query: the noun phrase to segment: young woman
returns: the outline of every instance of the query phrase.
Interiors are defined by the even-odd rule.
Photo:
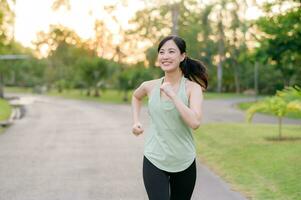
[[[177,36],[168,36],[161,41],[158,47],[158,60],[160,67],[164,72],[164,77],[157,79],[143,82],[135,91],[132,96],[133,124],[132,133],[138,136],[144,132],[143,127],[139,120],[139,114],[143,97],[148,96],[148,108],[151,121],[145,139],[143,167],[143,178],[145,187],[150,200],[189,200],[193,192],[196,179],[196,165],[195,161],[196,153],[193,137],[191,129],[196,129],[200,126],[202,115],[202,104],[203,96],[202,91],[207,88],[207,76],[206,69],[200,61],[189,58],[186,54],[186,44],[184,40]]]

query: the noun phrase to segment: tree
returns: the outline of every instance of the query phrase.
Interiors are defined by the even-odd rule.
[[[85,87],[87,90],[87,96],[91,96],[91,89],[95,90],[94,91],[94,96],[99,98],[100,94],[99,89],[103,89],[107,86],[105,84],[108,77],[112,74],[109,74],[109,65],[107,61],[101,58],[91,58],[85,57],[87,58],[80,59],[77,64],[78,72],[82,78],[83,83]]]
[[[210,30],[210,28],[205,28],[200,20],[200,15],[202,10],[196,0],[184,0],[171,2],[161,1],[158,5],[152,4],[142,10],[137,12],[134,18],[130,22],[134,27],[128,31],[126,35],[130,35],[134,40],[137,49],[141,52],[141,48],[137,47],[141,43],[145,44],[146,57],[150,66],[154,66],[156,59],[156,47],[159,40],[169,34],[177,34],[185,39],[189,48],[189,56],[197,58],[204,57],[204,53],[199,50],[210,51],[212,45],[205,45],[208,43],[200,43],[200,33],[204,30]],[[200,47],[204,45],[204,49]],[[140,52],[136,52],[137,55]]]
[[[37,39],[34,43],[35,50],[38,57],[47,56],[51,56],[51,55],[57,48],[60,44],[64,43],[77,46],[77,47],[81,47],[84,45],[81,39],[75,32],[75,31],[69,28],[65,27],[61,25],[50,25],[49,30],[48,32],[39,32],[37,35]],[[46,54],[42,55],[41,56],[40,52],[44,52]]]
[[[121,91],[123,91],[124,96],[123,97],[123,101],[127,102],[128,100],[128,93],[130,89],[132,89],[136,88],[144,81],[149,80],[154,78],[152,74],[156,74],[155,70],[152,68],[145,69],[143,65],[143,63],[138,63],[133,67],[129,68],[123,67],[119,73],[118,76],[118,86]]]
[[[301,62],[301,27],[300,23],[301,15],[300,3],[297,3],[294,7],[278,14],[264,16],[259,19],[256,24],[262,33],[259,38],[260,46],[259,50],[261,54],[265,54],[268,58],[267,62],[274,66],[275,71],[279,71],[282,76],[282,88],[292,85],[297,84],[301,85],[301,68],[300,70]]]
[[[10,49],[10,44],[12,40],[13,36],[14,18],[14,13],[12,7],[14,6],[15,0],[0,0],[0,55],[5,53],[6,51]],[[4,79],[3,73],[5,69],[3,69],[0,65],[0,98],[3,98],[4,94],[3,95]]]
[[[3,51],[2,48],[10,42],[13,38],[14,22],[15,14],[13,10],[14,4],[15,4],[15,0],[0,0],[0,33],[1,31],[0,38],[0,53],[4,52]]]
[[[48,50],[47,54],[48,56],[49,64],[46,70],[49,75],[46,77],[46,81],[49,86],[55,83],[59,92],[62,92],[65,81],[70,82],[74,76],[74,63],[83,56],[89,54],[89,51],[83,43],[78,35],[72,30],[62,26],[58,25],[50,25],[50,31],[46,33],[42,32],[38,33],[38,39],[34,42],[35,46],[36,52],[39,52],[46,47]]]
[[[278,117],[278,123],[279,131],[278,140],[282,139],[282,118],[289,112],[301,112],[301,88],[299,87],[291,87],[287,88],[282,91],[278,91],[276,95],[272,97],[266,99],[251,106],[247,111],[247,121],[251,121],[253,117],[256,112],[268,112]]]

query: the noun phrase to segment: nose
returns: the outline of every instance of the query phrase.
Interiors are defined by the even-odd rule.
[[[168,53],[163,53],[162,55],[162,59],[168,59],[169,57]]]

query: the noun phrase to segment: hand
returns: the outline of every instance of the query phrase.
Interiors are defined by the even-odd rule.
[[[141,124],[139,122],[137,123],[136,123],[133,125],[132,132],[134,135],[138,136],[144,132],[144,130]]]
[[[162,91],[171,99],[176,96],[176,94],[172,88],[171,84],[169,82],[165,82],[161,85],[160,90]]]

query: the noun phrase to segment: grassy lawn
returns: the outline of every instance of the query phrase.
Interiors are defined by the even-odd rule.
[[[110,89],[100,92],[101,96],[99,97],[94,97],[93,94],[94,91],[90,92],[92,93],[91,97],[86,95],[86,90],[80,91],[82,90],[76,89],[68,89],[70,90],[65,90],[61,93],[60,93],[56,90],[52,90],[46,93],[46,95],[53,96],[61,97],[70,99],[87,100],[100,102],[107,103],[118,103],[116,104],[125,103],[130,103],[128,102],[124,102],[123,99],[124,95],[123,92],[117,91],[119,90]],[[10,87],[6,87],[4,92],[17,93],[33,93],[31,88]],[[133,91],[129,91],[128,94],[128,99],[130,100]]]
[[[11,107],[8,103],[8,102],[2,99],[0,99],[0,121],[5,120],[9,118],[12,111]]]
[[[290,140],[277,141],[269,138],[278,137],[278,125],[259,124],[220,123],[216,124],[206,124],[199,128],[195,134],[198,154],[199,158],[210,168],[230,183],[233,187],[233,189],[241,191],[249,198],[259,200],[296,200],[300,198],[301,194],[301,170],[301,127],[296,125],[283,125],[283,136],[291,138]]]
[[[220,99],[235,98],[251,97],[253,96],[251,96],[242,94],[230,93],[223,93],[209,92],[205,92],[204,94],[204,98],[207,99]]]
[[[32,93],[33,88],[32,90],[32,88],[18,87],[5,87],[4,90],[4,92],[19,93]]]
[[[62,93],[59,93],[55,90],[48,92],[47,94],[51,96],[57,96],[71,99],[86,100],[101,102],[106,103],[114,103],[118,104],[122,103],[126,103],[128,102],[124,102],[123,99],[124,94],[123,93],[118,91],[119,90],[112,90],[112,89],[101,92],[101,96],[100,97],[88,96],[86,95],[86,91],[82,91],[73,89],[71,90],[66,90]],[[130,101],[132,93],[132,91],[131,90],[128,94],[128,100]]]
[[[94,100],[102,102],[120,103],[124,103],[123,100],[122,101],[124,93],[117,90],[113,90],[111,89],[103,92],[101,97],[89,97],[85,95],[85,91],[81,93],[79,90],[76,90],[72,89],[74,90],[63,91],[65,92],[60,94],[56,91],[52,91],[48,93],[49,95],[66,97],[67,98],[72,98],[86,100]],[[247,97],[246,95],[231,93],[220,93],[222,94],[216,93],[211,93],[207,92],[203,95],[205,99],[213,99],[230,98],[243,97]],[[128,96],[128,97],[130,101],[131,97],[133,90],[130,90],[132,91],[129,91]]]
[[[246,110],[254,104],[256,102],[243,102],[238,104],[237,103],[237,107],[243,110]],[[286,117],[296,119],[301,119],[301,112],[289,112],[291,113],[287,113]],[[263,114],[272,115],[271,113],[266,112],[262,112]]]
[[[51,96],[58,96],[66,98],[76,99],[83,100],[89,100],[102,102],[115,103],[130,103],[128,102],[124,102],[123,99],[124,93],[117,90],[109,89],[103,92],[102,91],[101,97],[86,96],[86,91],[81,91],[77,89],[69,89],[71,90],[66,90],[65,89],[63,93],[59,93],[55,90],[51,90],[50,92],[46,93]],[[225,98],[223,99],[231,98],[235,98],[248,97],[247,95],[232,93],[223,93],[205,92],[204,94],[204,98],[207,99],[218,99]],[[19,93],[32,93],[32,89],[30,88],[8,87],[6,87],[5,90],[6,92]],[[130,101],[133,90],[130,90],[128,94],[128,98]]]

